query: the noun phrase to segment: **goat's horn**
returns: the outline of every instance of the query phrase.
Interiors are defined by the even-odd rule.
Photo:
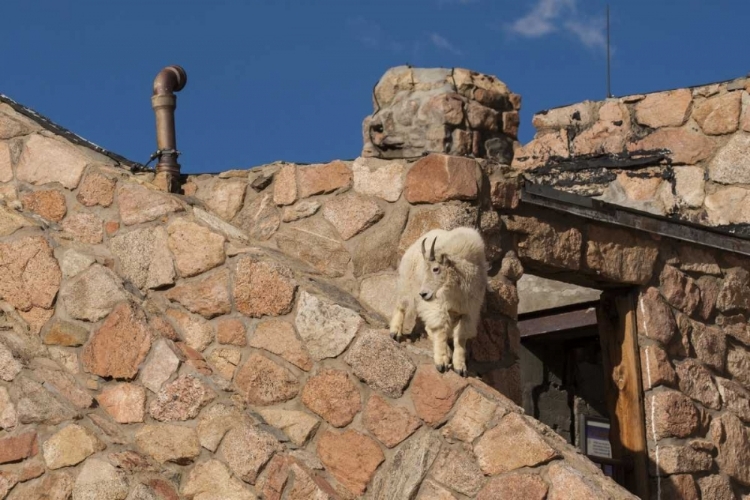
[[[422,241],[421,247],[422,251],[422,256],[424,257],[426,256],[426,252],[425,245],[426,239],[425,237]]]
[[[437,238],[436,236],[431,246],[429,261],[435,261],[435,246]]]

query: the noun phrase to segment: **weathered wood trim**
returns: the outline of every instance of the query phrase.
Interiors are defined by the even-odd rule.
[[[629,490],[643,499],[648,499],[648,457],[645,424],[645,409],[640,366],[640,357],[636,324],[636,300],[633,292],[605,292],[597,312],[600,328],[600,338],[605,375],[605,389],[610,417],[610,437],[614,459],[624,460],[633,459],[633,469],[625,472],[625,485]]]

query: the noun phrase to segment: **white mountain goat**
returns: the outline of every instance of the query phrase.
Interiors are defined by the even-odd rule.
[[[485,255],[485,246],[481,236],[474,228],[460,227],[449,231],[438,229],[429,231],[409,247],[402,258],[399,268],[398,295],[390,326],[391,337],[398,341],[402,339],[405,316],[413,307],[424,324],[428,335],[433,343],[434,364],[440,372],[446,371],[452,365],[454,370],[462,376],[467,376],[465,348],[468,339],[475,337],[487,286],[488,266]],[[448,341],[450,335],[453,342],[453,353],[451,358]],[[426,245],[431,249],[427,254]]]

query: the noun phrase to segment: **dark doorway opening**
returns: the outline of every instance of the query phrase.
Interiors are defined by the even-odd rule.
[[[519,312],[518,325],[521,343],[520,357],[523,405],[526,413],[545,423],[599,466],[604,473],[642,498],[647,498],[647,464],[640,366],[635,326],[636,316],[634,294],[629,288],[601,291],[533,276],[525,286],[519,281]]]
[[[580,422],[583,417],[609,419],[605,389],[605,374],[596,315],[597,301],[541,311],[519,317],[521,344],[520,358],[524,408],[527,413],[549,426],[570,443],[583,450]]]

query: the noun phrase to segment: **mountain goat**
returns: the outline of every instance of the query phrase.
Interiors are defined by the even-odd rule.
[[[390,324],[391,337],[398,341],[403,337],[404,316],[415,309],[433,343],[434,364],[441,373],[447,370],[452,363],[453,369],[462,376],[467,376],[465,348],[468,339],[475,337],[487,286],[488,266],[485,255],[485,246],[481,236],[474,228],[460,227],[449,231],[438,229],[427,232],[407,249],[399,266],[398,294],[396,306]],[[452,360],[448,344],[449,334],[452,338],[453,348]],[[429,254],[425,248],[429,244]]]

